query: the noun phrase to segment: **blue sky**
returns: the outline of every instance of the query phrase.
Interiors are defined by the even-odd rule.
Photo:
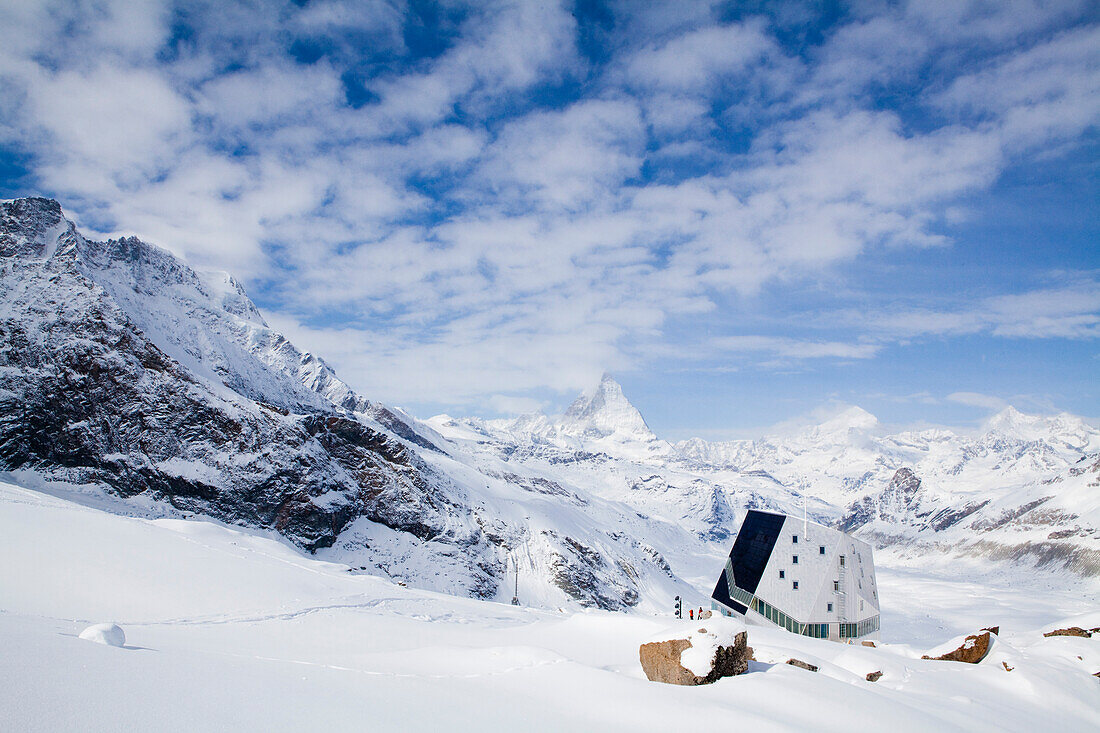
[[[135,233],[206,267],[226,268],[243,280],[272,325],[330,361],[360,392],[415,412],[496,415],[561,407],[606,370],[614,373],[660,435],[741,436],[799,415],[857,403],[892,425],[973,424],[1008,404],[1030,411],[1100,416],[1100,243],[1097,121],[1100,117],[1100,25],[1095,4],[1083,1],[823,2],[260,2],[0,2],[0,196],[49,194],[93,234]]]

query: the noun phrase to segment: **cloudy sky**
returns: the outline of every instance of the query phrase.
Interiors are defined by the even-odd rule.
[[[243,280],[272,325],[333,363],[346,380],[371,398],[405,406],[415,413],[506,414],[540,408],[553,411],[611,370],[660,435],[735,436],[827,405],[859,404],[895,424],[976,422],[1009,402],[1023,410],[1100,416],[1100,238],[1097,122],[1100,117],[1100,20],[1095,2],[1010,0],[881,2],[371,2],[364,0],[173,2],[0,0],[0,196],[52,195],[92,234],[133,233],[183,255],[196,265],[230,270]]]

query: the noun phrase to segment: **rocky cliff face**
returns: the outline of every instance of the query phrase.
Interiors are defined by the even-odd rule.
[[[905,519],[918,521],[927,516],[927,512],[922,513],[920,507],[920,493],[921,481],[909,467],[903,467],[898,469],[882,492],[876,495],[870,495],[852,504],[837,524],[838,528],[846,532],[851,532],[875,520],[894,521]]]
[[[441,514],[454,504],[438,487],[445,484],[395,435],[351,418],[289,374],[273,372],[235,341],[232,327],[261,329],[286,352],[286,342],[268,330],[254,307],[236,287],[218,301],[195,272],[169,254],[134,239],[88,242],[64,218],[56,201],[25,199],[0,205],[0,398],[0,465],[9,470],[26,469],[74,483],[101,483],[124,497],[144,493],[183,509],[276,529],[308,550],[330,545],[352,517],[365,516],[399,530],[425,535],[442,528]],[[224,328],[196,332],[219,317]]]

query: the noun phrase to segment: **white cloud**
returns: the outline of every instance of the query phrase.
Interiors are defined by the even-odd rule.
[[[1058,145],[1075,143],[1100,114],[1096,26],[1055,31],[1083,7],[1070,2],[1048,10],[1032,2],[860,6],[820,44],[795,55],[773,32],[788,19],[717,23],[714,3],[637,4],[609,37],[607,66],[589,65],[577,54],[577,23],[566,3],[504,2],[463,7],[437,54],[408,58],[399,5],[329,0],[300,9],[221,3],[193,6],[185,16],[192,29],[167,48],[170,14],[156,3],[5,3],[0,38],[0,141],[31,157],[35,184],[60,198],[86,225],[140,234],[191,258],[266,284],[265,296],[284,310],[277,317],[368,394],[398,401],[469,401],[493,397],[501,411],[538,387],[570,392],[610,369],[631,368],[694,339],[673,332],[679,324],[736,320],[761,294],[837,286],[837,266],[858,267],[867,253],[948,245],[939,223],[955,219],[963,198],[986,191],[1009,165]],[[823,338],[793,338],[781,323],[765,335],[732,335],[691,346],[699,363],[736,354],[779,360],[874,358],[887,345],[927,335],[1096,338],[1100,329],[1096,282],[1080,280],[1038,291],[886,313],[845,314]],[[374,98],[355,108],[345,103],[349,68]],[[905,106],[863,96],[909,79]],[[304,39],[324,50],[315,63],[298,63],[288,49]],[[935,81],[916,78],[922,68],[935,68]]]
[[[496,412],[508,415],[517,415],[535,413],[543,410],[547,405],[547,401],[531,398],[496,394],[488,396],[487,405]]]
[[[1009,406],[1009,403],[999,397],[973,392],[955,392],[947,395],[946,399],[949,401],[973,407],[982,408],[991,411],[999,411],[1004,409]]]
[[[1100,26],[1092,25],[1066,32],[1023,52],[1007,53],[983,70],[958,77],[936,101],[941,107],[960,113],[991,116],[993,129],[1010,149],[1050,146],[1076,136],[1100,121]]]
[[[819,341],[780,337],[758,336],[727,336],[711,340],[711,345],[724,351],[735,352],[765,352],[782,357],[796,359],[833,358],[846,359],[865,359],[874,357],[882,347],[878,344],[866,343],[849,343],[830,341]]]
[[[489,147],[477,173],[477,180],[484,183],[489,196],[506,206],[511,202],[576,211],[612,196],[625,180],[637,174],[641,168],[645,139],[639,111],[632,102],[592,100],[573,105],[561,112],[539,112],[528,115],[508,125]]]
[[[1042,339],[1047,338],[1083,339],[1100,338],[1100,283],[1086,275],[1062,274],[1062,278],[1069,281],[1059,287],[1051,287],[986,298],[954,310],[919,309],[886,313],[857,313],[835,314],[838,320],[866,327],[885,338],[904,339],[927,335],[947,336],[986,333],[1002,337]]]
[[[683,91],[700,90],[721,82],[725,76],[743,73],[752,67],[761,64],[769,55],[779,53],[775,41],[765,33],[761,23],[751,23],[706,27],[690,31],[661,44],[650,46],[637,52],[625,62],[625,75],[629,83],[645,87],[656,87]]]

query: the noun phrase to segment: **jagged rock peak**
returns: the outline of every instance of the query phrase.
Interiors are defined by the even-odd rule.
[[[51,199],[32,197],[4,201],[0,203],[0,256],[43,257],[51,254],[59,236],[70,229],[73,225],[65,219],[59,202]]]
[[[656,437],[649,428],[641,414],[626,398],[619,383],[608,373],[604,373],[599,385],[590,393],[583,394],[576,399],[566,412],[562,421],[562,426],[567,432],[600,436],[617,435],[634,439],[651,440]]]
[[[894,474],[886,490],[901,493],[907,496],[911,496],[919,490],[921,484],[921,480],[909,467],[901,467]]]

